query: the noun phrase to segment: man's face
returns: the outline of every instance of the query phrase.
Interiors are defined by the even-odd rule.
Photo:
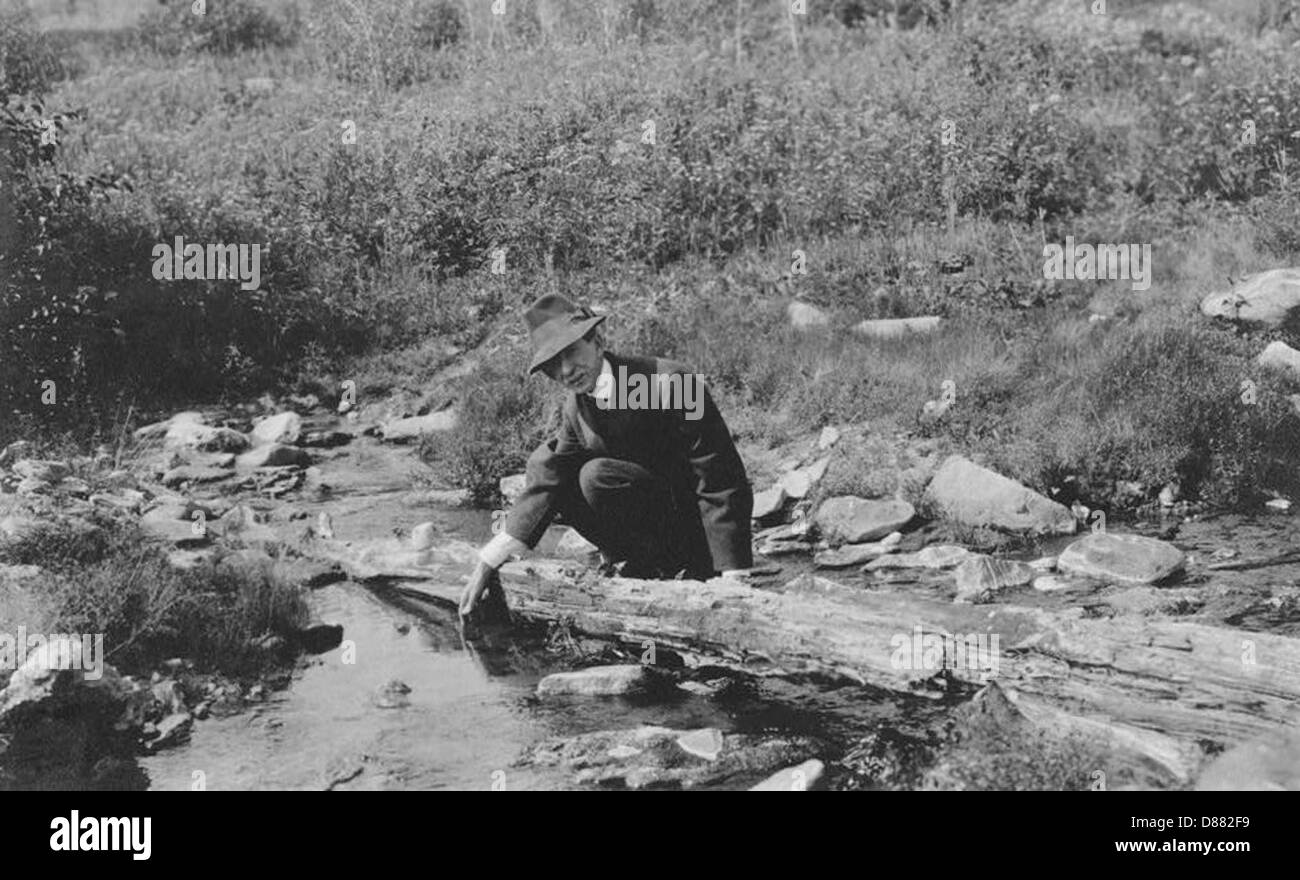
[[[550,378],[565,386],[567,390],[577,393],[590,393],[595,387],[600,376],[603,348],[590,333],[589,336],[575,341],[549,360],[541,367],[541,371]]]

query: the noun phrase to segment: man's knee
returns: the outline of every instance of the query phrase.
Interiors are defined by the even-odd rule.
[[[595,506],[601,497],[618,483],[616,477],[618,468],[615,460],[607,458],[595,458],[583,464],[579,471],[578,482],[581,493],[590,505]]]

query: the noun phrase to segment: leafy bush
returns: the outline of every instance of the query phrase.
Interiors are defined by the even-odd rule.
[[[44,94],[52,84],[65,76],[65,67],[49,39],[38,29],[30,13],[24,11],[0,10],[0,96],[29,94],[34,95]]]
[[[164,8],[143,17],[137,29],[143,44],[161,53],[172,55],[188,52],[204,52],[221,55],[232,55],[238,52],[289,46],[296,42],[299,28],[297,6],[289,6],[281,16],[273,15],[253,0],[213,0],[205,5],[203,14],[197,13],[191,0],[163,0]]]

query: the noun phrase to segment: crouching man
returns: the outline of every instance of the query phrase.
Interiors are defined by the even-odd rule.
[[[625,577],[708,579],[719,574],[743,575],[752,567],[751,527],[752,489],[728,428],[701,378],[679,363],[662,359],[618,355],[606,349],[600,317],[558,295],[545,295],[525,312],[531,347],[530,374],[539,371],[568,390],[559,435],[538,447],[527,460],[525,488],[506,518],[503,530],[484,546],[461,599],[461,616],[469,615],[486,592],[501,590],[496,570],[511,556],[533,548],[558,515],[601,551],[601,555]]]

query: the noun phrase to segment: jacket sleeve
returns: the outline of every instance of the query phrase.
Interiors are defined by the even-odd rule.
[[[568,486],[576,485],[578,471],[591,455],[582,443],[576,424],[576,410],[571,404],[566,406],[558,435],[537,447],[527,461],[525,487],[506,519],[503,531],[531,549],[535,547],[553,520],[558,509],[559,494]]]
[[[682,381],[695,383],[697,400],[703,402],[692,411],[684,406],[671,409],[679,433],[684,441],[688,460],[695,477],[695,492],[715,571],[746,569],[753,565],[751,525],[753,502],[752,490],[741,458],[733,443],[729,430],[699,374],[686,374]]]

